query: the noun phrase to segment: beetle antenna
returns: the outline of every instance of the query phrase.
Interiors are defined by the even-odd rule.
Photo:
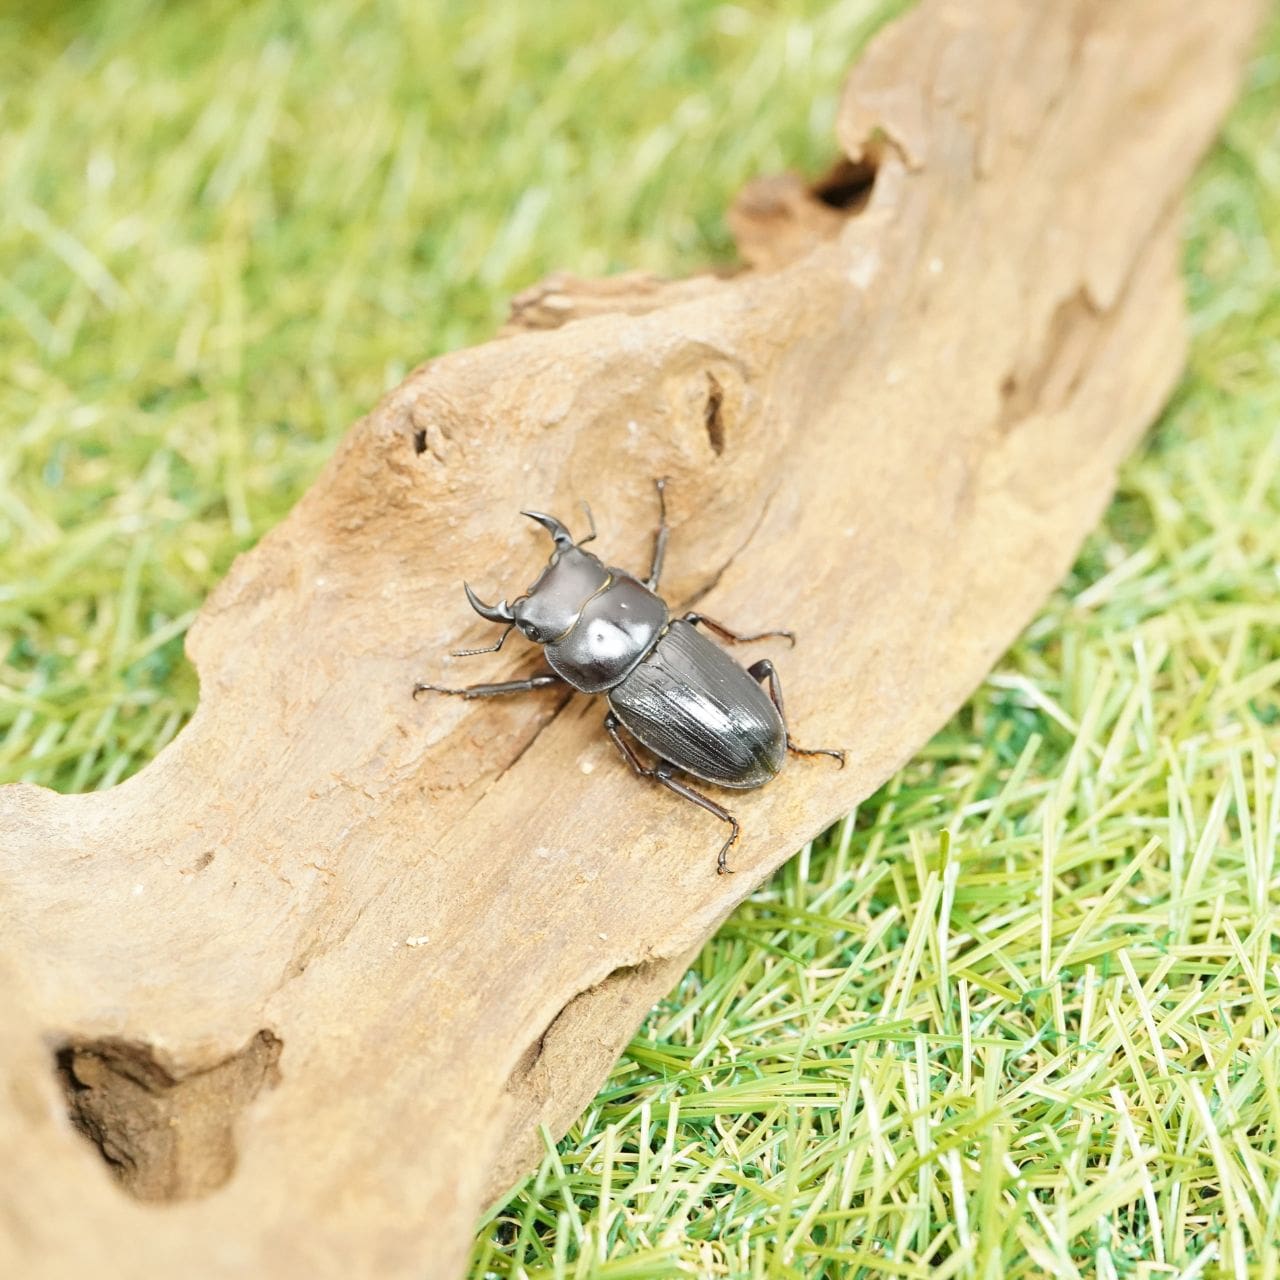
[[[490,646],[473,648],[451,651],[451,657],[463,657],[491,653],[500,650],[504,642],[514,628],[514,622],[505,628],[496,643]]]
[[[522,510],[521,514],[533,520],[544,527],[551,535],[557,550],[567,550],[575,545],[571,534],[561,521],[552,516],[539,512]]]
[[[581,505],[589,522],[590,530],[589,534],[578,541],[575,546],[580,547],[595,540],[597,536],[597,532],[593,514],[590,506],[585,500],[581,500]]]

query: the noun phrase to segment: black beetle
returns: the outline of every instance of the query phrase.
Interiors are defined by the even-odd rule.
[[[674,620],[657,590],[668,536],[663,479],[656,482],[660,512],[649,576],[643,581],[581,549],[597,535],[592,519],[590,534],[576,542],[560,520],[539,512],[521,512],[547,529],[555,543],[548,565],[526,592],[512,604],[485,605],[465,582],[466,597],[479,616],[507,627],[493,646],[459,651],[457,657],[497,651],[514,628],[542,647],[551,671],[516,680],[456,689],[421,683],[414,686],[414,697],[426,690],[477,699],[565,683],[588,694],[604,693],[610,706],[603,725],[636,775],[652,778],[730,824],[731,833],[718,854],[717,871],[727,872],[727,855],[741,834],[739,823],[726,809],[672,775],[675,770],[722,787],[752,790],[777,776],[787,753],[830,756],[844,765],[844,751],[796,747],[785,726],[781,682],[767,657],[745,669],[695,627],[701,624],[731,643],[783,636],[794,645],[794,634],[783,629],[742,636],[701,613],[689,612]],[[619,731],[622,727],[658,758],[647,768]]]

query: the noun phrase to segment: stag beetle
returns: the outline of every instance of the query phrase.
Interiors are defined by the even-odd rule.
[[[664,479],[656,482],[660,515],[648,577],[643,581],[581,549],[597,535],[589,507],[590,533],[577,542],[559,519],[537,511],[521,512],[547,530],[554,543],[549,563],[529,589],[512,604],[486,605],[465,582],[466,599],[481,618],[507,626],[493,646],[456,651],[458,657],[498,651],[514,628],[542,648],[551,670],[517,680],[454,689],[420,682],[413,691],[481,698],[564,684],[590,694],[605,693],[609,708],[603,725],[634,774],[652,779],[730,824],[731,832],[717,856],[718,873],[728,872],[727,857],[740,835],[739,821],[723,807],[673,775],[677,771],[725,788],[752,790],[777,776],[788,754],[830,756],[844,765],[843,750],[798,748],[786,729],[780,680],[770,659],[762,659],[745,669],[696,628],[701,625],[732,644],[778,636],[795,643],[794,634],[783,629],[740,635],[705,615],[691,611],[674,620],[657,590],[668,538]],[[619,730],[625,729],[657,758],[647,767]]]

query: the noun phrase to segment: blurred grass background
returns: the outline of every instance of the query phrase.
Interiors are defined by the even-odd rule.
[[[1191,197],[1185,257],[1195,343],[1185,380],[1071,575],[969,705],[903,774],[791,863],[734,915],[671,997],[654,1012],[591,1108],[530,1179],[479,1226],[474,1277],[1280,1276],[1280,783],[1280,27],[1273,23],[1222,140],[1202,168]],[[657,0],[627,11],[575,0],[555,4],[70,0],[0,15],[0,777],[74,790],[110,785],[144,765],[183,724],[198,694],[181,642],[196,608],[233,559],[286,513],[353,420],[421,359],[491,334],[511,294],[551,270],[685,272],[730,256],[721,210],[745,178],[775,169],[824,167],[842,70],[898,0]]]

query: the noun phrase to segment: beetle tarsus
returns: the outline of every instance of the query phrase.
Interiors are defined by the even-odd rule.
[[[789,630],[779,629],[750,634],[737,633],[707,615],[692,611],[684,615],[682,620],[694,625],[703,625],[725,640],[731,643],[744,643],[769,638],[785,638],[793,648],[796,642],[795,634]]]
[[[737,842],[739,831],[735,822],[735,829],[721,849],[717,861],[717,874],[733,874],[733,869],[727,865],[727,858],[729,852]]]
[[[838,761],[839,767],[843,769],[846,763],[846,752],[841,749],[811,749],[800,747],[788,736],[786,744],[788,752],[792,754],[809,757],[816,756],[827,756]]]

